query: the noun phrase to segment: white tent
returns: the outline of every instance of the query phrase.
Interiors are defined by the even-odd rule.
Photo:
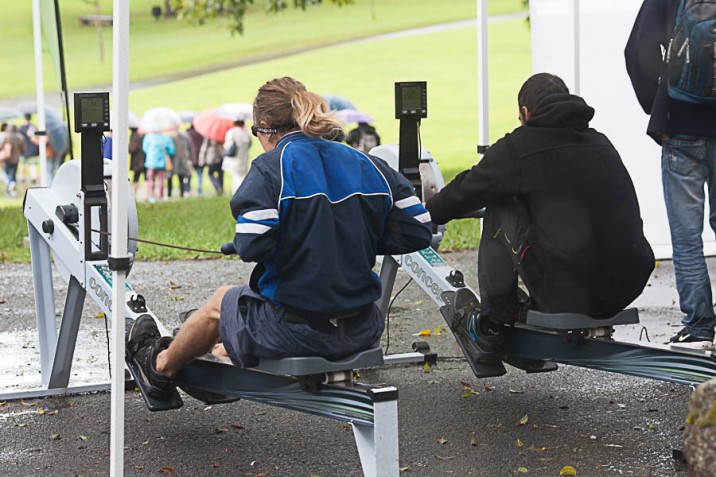
[[[571,88],[585,99],[597,111],[591,125],[608,136],[619,152],[634,182],[638,197],[646,236],[658,258],[669,258],[671,254],[671,243],[661,184],[661,148],[645,134],[648,118],[638,103],[625,68],[624,49],[642,0],[530,0],[530,8],[533,68],[534,73],[545,71],[560,75]],[[704,226],[704,247],[707,254],[716,254],[716,242],[709,226]],[[563,27],[572,24],[572,29]]]

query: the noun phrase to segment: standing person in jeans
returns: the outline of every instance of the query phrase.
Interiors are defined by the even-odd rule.
[[[199,163],[207,165],[207,171],[208,177],[216,192],[217,196],[223,195],[224,181],[224,172],[222,166],[224,156],[223,143],[208,138],[204,138],[199,153]]]
[[[133,192],[136,200],[139,200],[138,196],[139,182],[142,175],[145,175],[145,180],[146,182],[145,154],[142,146],[142,142],[144,135],[136,128],[130,128],[131,132],[128,145],[128,150],[130,157],[130,169],[133,173],[132,182]]]
[[[192,142],[188,134],[184,131],[178,130],[171,134],[175,145],[175,153],[173,159],[173,164],[174,168],[173,173],[168,175],[167,180],[167,195],[171,198],[172,188],[173,176],[177,176],[179,180],[180,197],[184,198],[189,197],[190,178],[193,172],[192,163]]]
[[[186,131],[187,134],[191,140],[192,146],[192,152],[191,163],[194,171],[196,171],[198,184],[197,185],[197,195],[203,195],[203,174],[206,164],[200,160],[200,153],[204,138],[197,132],[192,124]],[[189,189],[191,189],[191,177],[190,179]]]
[[[129,329],[127,347],[130,358],[143,371],[138,378],[152,395],[160,399],[172,392],[176,372],[193,359],[213,350],[227,354],[236,366],[254,366],[258,359],[297,356],[321,356],[334,361],[370,347],[378,341],[384,328],[384,319],[375,302],[381,294],[381,281],[372,270],[378,255],[406,253],[428,247],[432,238],[430,218],[407,179],[379,159],[320,137],[339,126],[322,96],[308,91],[303,84],[287,76],[263,84],[254,102],[254,133],[266,152],[255,159],[241,187],[229,202],[237,226],[233,244],[242,260],[257,263],[248,285],[220,287],[206,304],[190,315],[174,339],[161,336],[151,315],[140,316]]]
[[[654,267],[654,255],[644,236],[638,201],[632,181],[618,153],[607,137],[588,126],[595,112],[581,97],[570,94],[564,82],[555,75],[540,73],[529,78],[519,91],[518,102],[520,126],[492,145],[475,166],[461,173],[426,203],[434,223],[442,224],[485,206],[486,210],[478,254],[478,281],[482,302],[479,314],[471,313],[455,320],[459,326],[451,326],[477,353],[476,361],[495,364],[495,375],[506,372],[499,365],[505,346],[505,327],[514,324],[529,309],[550,313],[583,313],[598,319],[612,316],[630,304],[642,291]],[[519,291],[519,277],[529,293],[529,300]]]
[[[709,224],[712,230],[716,231],[716,108],[672,99],[667,90],[668,79],[662,76],[666,72],[663,51],[667,51],[673,34],[679,2],[674,0],[645,0],[640,9],[625,49],[626,67],[638,100],[644,111],[650,115],[647,132],[662,148],[661,163],[664,197],[671,234],[676,281],[681,310],[685,315],[682,320],[683,328],[669,340],[675,343],[693,343],[700,348],[712,346],[716,316],[714,312],[710,279],[704,255],[702,238],[706,199],[710,210]]]

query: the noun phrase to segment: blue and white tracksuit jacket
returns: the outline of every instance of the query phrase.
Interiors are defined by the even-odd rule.
[[[283,137],[274,149],[255,158],[244,181],[231,200],[231,211],[237,222],[234,246],[243,261],[258,263],[252,277],[252,287],[273,303],[295,313],[330,318],[359,310],[377,300],[381,293],[380,279],[372,270],[377,255],[409,253],[429,246],[432,236],[429,213],[414,194],[412,184],[383,161],[342,144],[294,132]]]

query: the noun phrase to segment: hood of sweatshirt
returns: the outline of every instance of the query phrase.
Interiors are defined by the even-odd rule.
[[[595,112],[593,108],[586,104],[583,98],[575,95],[567,94],[555,94],[544,97],[535,107],[526,125],[530,127],[543,127],[554,128],[565,127],[577,129],[585,129],[589,127],[589,122],[593,117]]]

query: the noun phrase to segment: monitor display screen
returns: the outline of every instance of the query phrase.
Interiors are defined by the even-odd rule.
[[[422,101],[421,86],[408,86],[401,89],[401,101],[403,110],[420,110],[423,108]]]
[[[81,99],[81,109],[82,113],[81,122],[86,124],[93,123],[103,123],[105,120],[104,115],[105,111],[103,98],[99,97],[87,97]]]

